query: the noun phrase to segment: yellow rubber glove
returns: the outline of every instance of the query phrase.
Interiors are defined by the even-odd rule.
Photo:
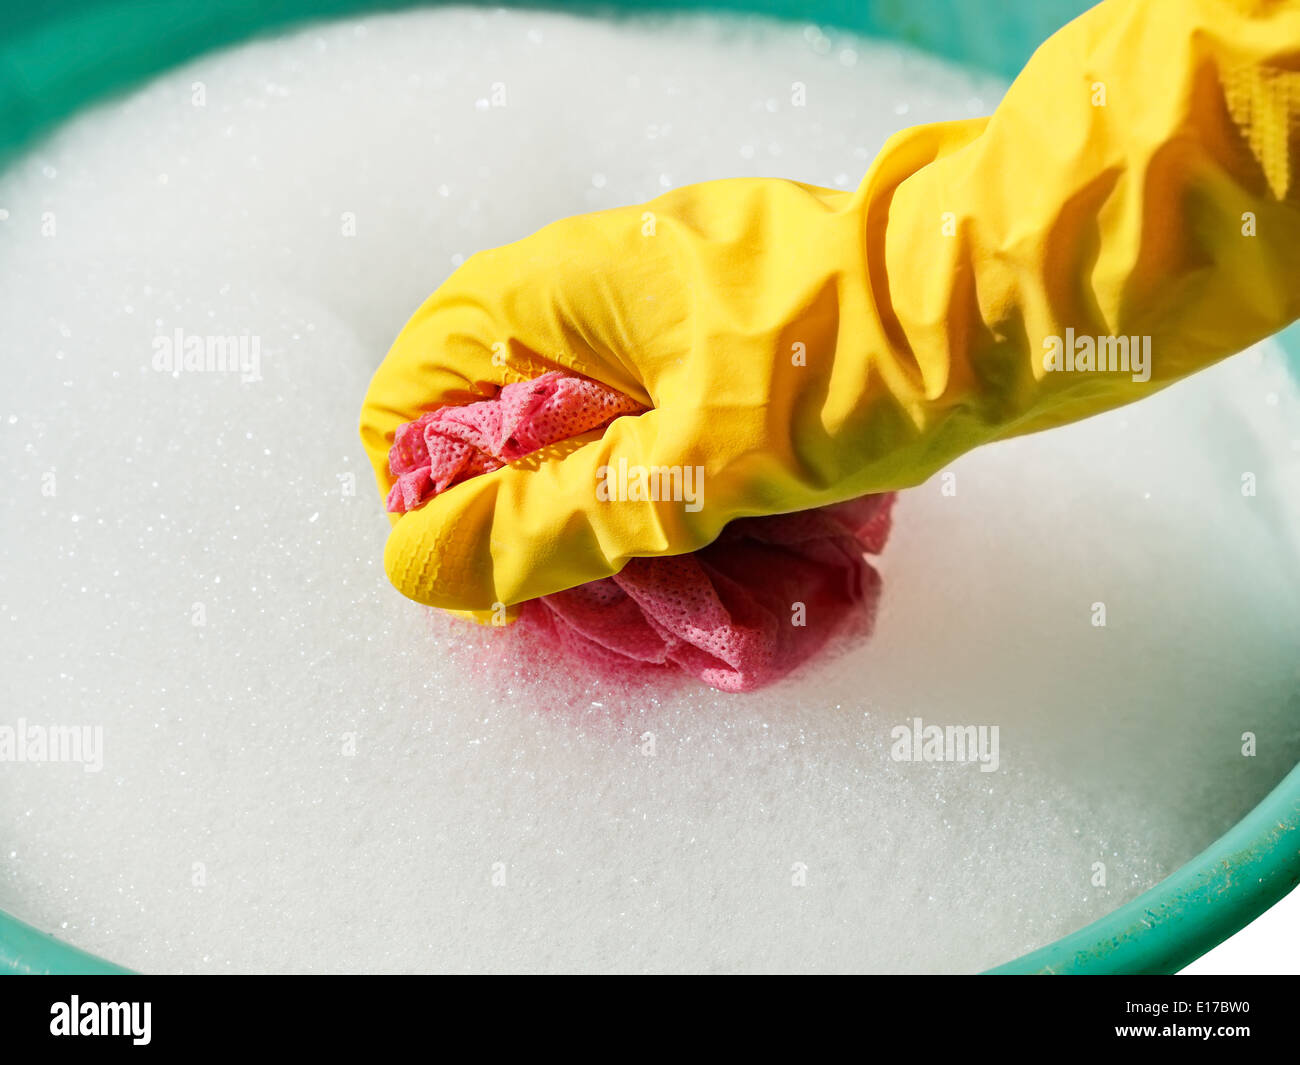
[[[1108,0],[1058,32],[1036,52],[991,118],[916,127],[890,138],[856,192],[833,191],[776,179],[726,180],[685,187],[645,204],[564,219],[517,243],[474,255],[415,313],[372,380],[360,429],[383,494],[392,483],[386,459],[396,426],[434,407],[491,397],[502,384],[564,367],[615,387],[653,409],[458,486],[396,521],[385,551],[386,572],[405,596],[439,607],[479,610],[522,601],[616,573],[632,557],[690,552],[708,544],[732,518],[799,510],[918,483],[977,445],[1078,419],[1141,398],[1276,331],[1300,315],[1300,0]],[[1048,371],[1052,340],[1149,337],[1149,372]],[[638,485],[637,468],[700,469],[702,500],[618,500],[622,484]],[[656,476],[651,492],[671,494]]]

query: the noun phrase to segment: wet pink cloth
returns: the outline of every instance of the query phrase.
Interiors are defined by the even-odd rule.
[[[389,512],[405,513],[462,480],[492,471],[543,446],[602,427],[619,415],[642,411],[635,401],[590,379],[554,371],[530,381],[506,385],[495,398],[462,406],[442,407],[397,428],[389,459],[390,470],[397,478],[385,503]]]
[[[619,669],[632,665],[679,669],[716,688],[732,692],[755,690],[780,678],[819,650],[835,630],[855,612],[870,630],[882,582],[864,554],[880,554],[889,536],[893,492],[808,511],[732,521],[712,544],[690,555],[631,559],[617,575],[522,604],[518,623],[544,634],[567,653],[598,668]],[[583,377],[553,371],[532,381],[506,385],[494,399],[433,411],[397,429],[389,466],[397,478],[386,503],[390,511],[403,514],[464,479],[492,471],[547,444],[604,426],[620,415],[640,412],[641,407],[620,393]]]

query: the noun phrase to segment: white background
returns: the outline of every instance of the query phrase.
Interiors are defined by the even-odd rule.
[[[1300,889],[1297,889],[1236,934],[1181,971],[1184,975],[1300,974]]]

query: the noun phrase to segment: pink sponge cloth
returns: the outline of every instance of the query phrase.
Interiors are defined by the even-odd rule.
[[[571,655],[598,668],[677,668],[724,692],[750,691],[771,683],[813,655],[855,610],[870,629],[882,583],[864,555],[881,553],[889,535],[893,492],[808,511],[732,521],[712,544],[690,555],[631,559],[617,575],[522,604],[518,623],[542,633]],[[506,385],[494,399],[436,410],[397,428],[389,466],[397,479],[387,499],[388,511],[405,514],[458,482],[496,469],[547,444],[606,426],[615,417],[643,410],[633,400],[593,380],[556,371],[527,382]]]
[[[397,428],[389,459],[390,471],[397,477],[385,504],[389,512],[404,513],[465,479],[492,471],[543,446],[602,427],[620,415],[640,412],[642,408],[634,401],[587,378],[554,371],[530,381],[506,385],[494,399],[437,409]]]

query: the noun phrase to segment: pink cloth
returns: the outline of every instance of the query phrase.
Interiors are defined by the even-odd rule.
[[[813,655],[855,610],[869,632],[881,588],[880,576],[863,556],[882,552],[889,535],[893,492],[808,511],[732,521],[714,543],[690,555],[631,559],[617,575],[522,604],[519,623],[546,634],[567,653],[598,668],[621,669],[635,663],[648,667],[677,668],[724,692],[750,691],[775,681]],[[504,386],[495,399],[436,410],[398,428],[389,464],[397,479],[386,502],[390,511],[403,514],[464,479],[492,471],[547,444],[605,426],[616,417],[641,411],[639,404],[597,382],[556,371],[531,381]]]
[[[443,407],[398,427],[389,458],[390,470],[397,478],[385,503],[389,512],[405,513],[462,480],[492,471],[543,446],[602,427],[619,415],[640,412],[640,404],[587,378],[552,371],[530,381],[506,385],[495,399],[459,406]]]

